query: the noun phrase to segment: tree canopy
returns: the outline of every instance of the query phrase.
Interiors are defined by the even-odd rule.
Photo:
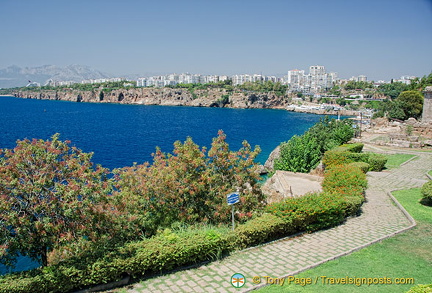
[[[432,74],[431,72],[428,76],[424,76],[421,78],[416,78],[412,80],[410,85],[408,86],[407,90],[417,90],[421,91],[427,86],[428,86],[432,85]]]
[[[401,82],[392,82],[394,83],[383,84],[379,85],[378,90],[381,93],[387,96],[388,96],[392,99],[394,99],[398,97],[402,91],[403,91],[407,90],[408,86],[405,84]]]
[[[302,172],[306,173],[316,167],[325,151],[329,150],[341,144],[348,142],[354,135],[354,131],[351,120],[340,120],[330,119],[326,116],[313,126],[304,134],[300,136],[294,136],[287,142],[282,143],[280,146],[280,158],[275,160],[274,168],[278,170],[283,170],[295,172]]]
[[[108,224],[113,211],[109,208],[107,195],[110,191],[110,181],[106,178],[107,170],[99,166],[95,168],[90,161],[92,155],[69,145],[70,142],[61,142],[58,134],[53,136],[51,140],[25,140],[19,141],[14,149],[0,149],[0,262],[9,265],[13,264],[14,258],[20,254],[31,258],[47,266],[47,253],[63,244],[84,237],[90,240],[96,240],[104,234],[111,225]]]
[[[239,212],[238,217],[251,216],[253,211],[262,206],[264,198],[258,185],[259,176],[256,171],[257,165],[254,161],[260,150],[257,146],[253,151],[246,141],[238,152],[230,151],[225,134],[221,131],[218,136],[214,139],[210,149],[201,148],[189,138],[183,143],[178,140],[174,145],[173,154],[163,153],[159,148],[154,155],[152,164],[147,163],[115,170],[117,177],[118,196],[114,197],[118,200],[119,210],[128,210],[129,222],[139,222],[145,235],[153,235],[159,227],[170,227],[173,223],[178,222],[191,224],[199,222],[214,223],[230,223],[230,209],[226,202],[226,195],[238,189],[241,193],[241,200],[242,204],[238,206]]]
[[[403,116],[402,119],[405,120],[411,117],[418,119],[421,116],[423,107],[423,96],[420,92],[416,91],[403,91],[398,97],[395,101],[396,103],[398,108],[403,112]]]

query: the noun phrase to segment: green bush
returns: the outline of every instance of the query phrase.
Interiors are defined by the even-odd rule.
[[[363,149],[364,145],[365,144],[359,143],[353,143],[351,144],[344,144],[340,146],[335,148],[334,150],[341,151],[347,151],[353,153],[361,153]]]
[[[276,160],[274,165],[276,170],[282,170],[308,173],[311,169],[316,167],[325,152],[349,141],[354,136],[354,132],[351,120],[330,120],[327,116],[309,129],[306,133],[301,136],[293,136],[288,142],[282,143],[280,147],[281,153],[280,158]],[[361,148],[359,144],[353,147],[353,151]]]
[[[363,196],[356,195],[354,196],[344,196],[343,199],[343,208],[345,212],[345,216],[347,217],[359,215],[361,211],[360,209],[362,205],[365,201],[365,197]]]
[[[275,203],[267,206],[266,211],[273,214],[282,219],[291,226],[291,229],[298,232],[305,231],[313,231],[334,226],[341,223],[344,219],[345,211],[340,197],[325,193],[321,194],[314,193],[298,198],[288,198],[279,203]]]
[[[432,202],[432,181],[429,181],[423,185],[421,189],[421,193],[424,200],[426,200]]]
[[[312,169],[316,167],[321,159],[321,154],[318,148],[317,141],[307,134],[302,136],[294,136],[286,143],[281,144],[280,149],[280,158],[276,159],[274,165],[276,170],[281,170],[295,172],[300,172],[307,173]]]
[[[360,153],[345,151],[344,148],[335,148],[335,149],[328,151],[324,154],[323,160],[323,164],[328,168],[335,165],[349,164],[355,162],[361,162],[366,163],[370,166],[368,171],[378,171],[378,172],[383,170],[387,161],[387,159],[384,155],[371,153]]]
[[[288,224],[282,219],[274,215],[266,213],[261,216],[253,219],[244,224],[239,226],[232,232],[227,235],[228,242],[231,243],[232,250],[249,247],[255,245],[267,242],[295,232],[295,230]]]
[[[369,158],[367,163],[370,165],[370,171],[378,171],[378,172],[383,170],[387,161],[387,159],[384,155],[378,154],[370,154]]]

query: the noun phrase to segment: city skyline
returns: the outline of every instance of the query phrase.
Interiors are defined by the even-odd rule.
[[[49,64],[64,66],[71,64],[84,64],[116,76],[131,74],[188,72],[204,74],[227,75],[254,73],[266,75],[286,75],[288,70],[309,68],[312,64],[323,65],[343,79],[365,74],[371,80],[388,80],[406,75],[421,76],[431,73],[432,65],[432,0],[364,1],[344,1],[340,0],[324,1],[222,1],[214,2],[192,1],[166,1],[162,4],[148,1],[82,1],[66,2],[49,0],[39,1],[20,1],[4,0],[0,5],[0,14],[5,24],[0,29],[5,44],[1,48],[0,69],[15,64],[22,67]]]

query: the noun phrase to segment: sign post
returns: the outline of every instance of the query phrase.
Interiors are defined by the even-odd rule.
[[[232,193],[228,195],[227,196],[227,203],[232,206],[232,228],[234,231],[235,226],[234,215],[234,204],[239,202],[240,199],[238,191],[237,193]]]

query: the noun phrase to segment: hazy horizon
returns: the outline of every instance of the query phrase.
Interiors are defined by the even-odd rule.
[[[310,65],[324,65],[328,72],[337,72],[341,79],[365,74],[369,80],[388,80],[405,75],[424,76],[432,72],[432,0],[326,1],[313,0],[303,1],[276,0],[264,1],[229,1],[225,0],[214,2],[188,0],[180,2],[169,0],[164,2],[127,0],[121,1],[100,0],[88,1],[77,0],[72,2],[48,0],[40,1],[25,1],[3,0],[0,4],[0,14],[5,25],[0,28],[4,43],[0,50],[1,55],[0,68],[16,65],[22,67],[31,67],[47,65],[66,66],[73,64],[85,65],[105,73],[117,76],[150,73],[189,73],[226,75],[261,73],[265,75],[281,75],[292,69],[308,70]]]

